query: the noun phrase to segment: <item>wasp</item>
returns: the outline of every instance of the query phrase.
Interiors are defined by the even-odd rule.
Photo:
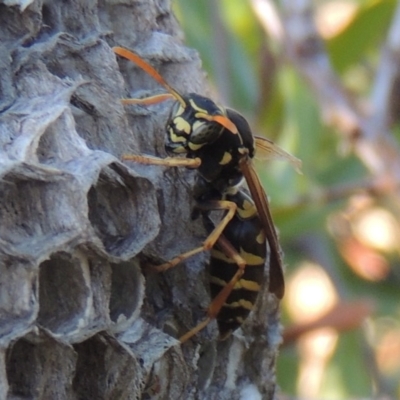
[[[231,332],[239,327],[253,308],[264,278],[263,268],[267,258],[267,242],[269,250],[269,291],[281,300],[284,295],[284,287],[283,265],[277,233],[274,226],[267,197],[252,163],[256,149],[269,156],[285,158],[299,168],[299,161],[265,138],[253,136],[251,129],[246,119],[237,111],[219,105],[209,98],[193,93],[182,95],[169,85],[158,72],[138,55],[122,47],[114,47],[113,52],[133,62],[164,87],[168,92],[142,99],[122,99],[122,104],[134,104],[151,105],[170,99],[174,100],[166,126],[166,138],[165,147],[168,154],[185,154],[186,158],[171,157],[160,159],[138,155],[125,155],[124,159],[142,163],[196,168],[198,173],[197,181],[193,189],[196,208],[203,216],[204,225],[210,232],[202,246],[180,255],[168,262],[155,268],[159,271],[163,271],[204,250],[211,250],[210,267],[210,285],[212,301],[208,309],[206,319],[179,339],[184,342],[206,326],[210,320],[216,318],[219,328],[221,338],[227,337]],[[212,210],[224,210],[225,214],[216,226],[209,216]],[[250,192],[250,197],[242,185],[244,179]]]

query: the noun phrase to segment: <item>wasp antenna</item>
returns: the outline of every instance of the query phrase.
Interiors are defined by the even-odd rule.
[[[122,47],[117,46],[112,48],[112,49],[116,54],[129,60],[134,63],[142,69],[156,81],[167,89],[181,104],[184,108],[187,105],[181,95],[167,83],[161,75],[150,65],[139,56],[131,51]]]
[[[176,98],[170,93],[165,93],[163,94],[157,95],[144,98],[131,98],[121,99],[121,103],[125,105],[133,104],[146,105],[153,105],[172,98]]]

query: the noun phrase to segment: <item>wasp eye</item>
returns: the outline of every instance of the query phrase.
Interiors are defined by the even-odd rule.
[[[190,142],[197,144],[208,144],[213,142],[219,137],[221,133],[223,128],[217,123],[199,119],[197,119],[192,126],[192,133],[190,136]]]

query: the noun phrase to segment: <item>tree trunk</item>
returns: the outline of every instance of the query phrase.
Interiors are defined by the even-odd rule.
[[[120,158],[123,153],[149,154],[164,157],[165,125],[171,102],[148,107],[134,106],[122,107],[119,98],[163,91],[159,85],[134,65],[122,60],[118,64],[110,46],[119,45],[133,49],[156,67],[171,85],[181,92],[206,92],[198,54],[180,43],[182,35],[172,13],[170,0],[92,1],[39,1],[7,0],[0,3],[0,138],[1,142],[0,179],[0,398],[59,399],[271,399],[275,392],[274,364],[280,338],[276,299],[264,291],[248,321],[226,341],[218,343],[216,326],[213,322],[193,339],[181,345],[175,338],[201,320],[210,301],[205,267],[208,255],[202,254],[165,273],[153,274],[147,265],[159,263],[199,245],[206,235],[200,221],[191,221],[191,187],[196,171],[121,163]]]

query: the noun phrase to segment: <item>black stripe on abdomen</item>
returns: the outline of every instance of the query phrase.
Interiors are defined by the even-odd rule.
[[[253,308],[255,303],[264,278],[264,265],[257,265],[247,266],[244,273],[231,292],[216,318],[219,328],[221,339],[227,336],[233,331],[240,327]],[[238,270],[238,266],[234,263],[231,263],[217,259],[211,258],[210,263],[210,272],[211,276],[210,281],[211,297],[215,298],[221,290],[232,278]]]

